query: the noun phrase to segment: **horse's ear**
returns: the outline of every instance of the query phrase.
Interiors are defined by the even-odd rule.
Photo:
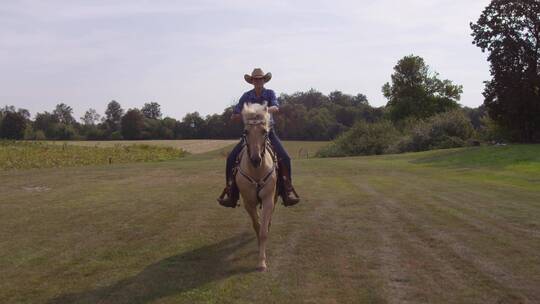
[[[264,101],[264,108],[265,112],[268,112],[268,102],[266,101]]]
[[[248,107],[246,102],[245,104],[244,102],[243,107],[243,111],[247,111],[247,107]]]

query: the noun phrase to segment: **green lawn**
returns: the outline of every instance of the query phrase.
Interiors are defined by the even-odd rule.
[[[540,303],[540,223],[540,146],[529,145],[456,149],[380,156],[322,159],[298,157],[294,150],[304,145],[309,151],[318,149],[301,143],[286,143],[293,158],[293,172],[297,189],[303,200],[300,205],[290,208],[276,207],[268,247],[269,273],[256,273],[254,268],[257,260],[256,243],[247,214],[243,209],[228,209],[218,206],[215,200],[222,188],[226,147],[174,161],[66,168],[0,171],[0,303],[437,303]]]

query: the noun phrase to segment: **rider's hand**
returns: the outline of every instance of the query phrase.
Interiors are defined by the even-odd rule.
[[[272,106],[268,108],[268,112],[274,114],[279,112],[279,108],[276,106]]]

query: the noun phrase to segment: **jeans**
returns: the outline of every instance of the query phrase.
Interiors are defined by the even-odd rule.
[[[279,161],[280,161],[287,167],[288,177],[291,181],[291,160],[288,154],[284,148],[280,140],[272,128],[269,133],[269,139],[273,147]],[[232,174],[232,170],[235,164],[235,162],[243,146],[242,141],[240,141],[233,149],[230,153],[227,158],[226,167],[226,182],[230,180]]]

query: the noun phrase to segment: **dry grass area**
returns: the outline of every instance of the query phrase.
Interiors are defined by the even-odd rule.
[[[293,162],[295,183],[303,201],[293,208],[276,207],[269,239],[268,252],[269,272],[255,273],[257,257],[256,243],[248,216],[243,209],[224,209],[214,202],[223,185],[224,156],[220,153],[193,155],[177,161],[57,169],[23,170],[0,173],[0,303],[460,303],[540,303],[540,181],[535,173],[540,166],[536,158],[520,153],[519,166],[475,162],[474,166],[459,160],[460,155],[504,155],[489,147],[485,149],[462,149],[394,155],[333,159],[297,159]]]
[[[48,142],[58,144],[62,144],[66,143],[75,145],[86,146],[111,147],[118,145],[126,145],[141,144],[165,146],[169,147],[180,148],[193,154],[198,154],[207,152],[222,148],[223,148],[237,142],[236,140],[152,140],[130,141],[120,140],[122,141],[46,141]]]

